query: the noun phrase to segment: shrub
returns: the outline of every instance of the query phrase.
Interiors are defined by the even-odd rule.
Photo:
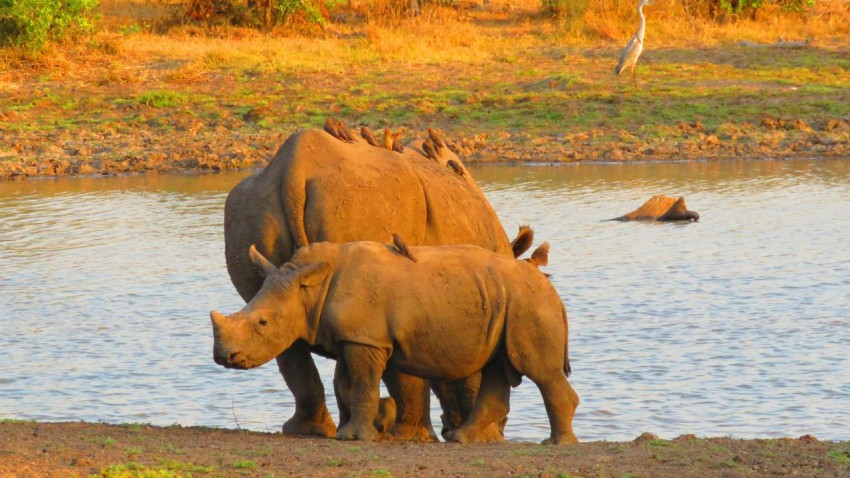
[[[58,40],[70,34],[80,31],[90,31],[93,26],[93,11],[98,7],[98,0],[0,0],[0,46],[13,45],[36,51],[43,49],[48,42]]]

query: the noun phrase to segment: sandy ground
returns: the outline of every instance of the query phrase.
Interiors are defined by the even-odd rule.
[[[40,477],[103,476],[107,477],[228,476],[314,476],[353,477],[368,476],[471,476],[491,477],[512,476],[545,477],[671,477],[850,477],[850,442],[823,442],[809,435],[797,438],[742,440],[727,438],[701,438],[685,435],[672,440],[662,440],[646,433],[629,442],[589,442],[571,446],[546,446],[530,443],[513,443],[470,445],[387,442],[372,443],[335,441],[330,439],[289,437],[276,433],[263,433],[195,427],[159,427],[137,424],[117,425],[82,423],[0,422],[0,477]]]

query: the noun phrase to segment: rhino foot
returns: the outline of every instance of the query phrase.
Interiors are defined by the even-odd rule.
[[[392,428],[390,433],[394,438],[396,440],[418,442],[438,442],[439,440],[431,427],[418,424],[415,425],[403,423],[396,423]]]
[[[576,438],[574,434],[570,433],[569,434],[565,434],[551,437],[540,442],[544,445],[564,445],[575,444],[579,443],[578,439]]]
[[[381,436],[380,432],[370,423],[362,425],[357,425],[352,422],[348,422],[337,430],[336,437],[337,440],[353,440],[378,441]]]
[[[289,419],[282,427],[282,433],[285,435],[301,435],[316,436],[328,438],[334,437],[336,433],[336,427],[330,416],[326,414],[322,418],[320,422],[308,421],[296,416]]]
[[[472,430],[471,427],[462,427],[458,429],[449,431],[444,434],[446,441],[460,443],[483,443],[504,442],[504,437],[496,423],[491,423],[490,425],[479,431]]]

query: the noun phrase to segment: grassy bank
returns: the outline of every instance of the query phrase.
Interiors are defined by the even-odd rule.
[[[537,2],[495,4],[489,9],[428,7],[422,17],[387,23],[365,21],[353,13],[336,21],[319,37],[287,36],[237,28],[178,27],[157,34],[133,3],[105,2],[101,30],[85,42],[59,45],[35,58],[7,48],[0,55],[0,177],[234,168],[262,164],[295,128],[319,127],[330,114],[351,124],[399,130],[410,140],[428,126],[441,127],[467,161],[550,161],[687,159],[737,157],[817,157],[850,155],[850,70],[848,26],[832,14],[799,18],[774,12],[774,19],[718,24],[678,18],[675,1],[667,0],[647,8],[648,34],[638,73],[639,90],[626,78],[611,74],[619,52],[634,28],[633,6],[619,6],[622,11],[590,12],[572,24],[540,14]],[[779,38],[811,41],[797,49],[775,45]]]
[[[31,477],[68,477],[141,478],[258,476],[263,477],[304,476],[364,477],[421,476],[480,476],[640,478],[793,476],[827,478],[848,476],[850,472],[850,442],[822,442],[814,437],[744,440],[725,438],[699,438],[688,434],[669,441],[645,433],[631,442],[591,442],[562,447],[522,443],[483,444],[478,445],[344,442],[327,439],[285,437],[278,433],[264,433],[196,427],[156,427],[144,424],[115,425],[80,423],[46,423],[0,420],[0,476]]]

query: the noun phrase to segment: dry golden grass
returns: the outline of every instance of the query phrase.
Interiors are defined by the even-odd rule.
[[[18,67],[25,62],[41,75],[43,71],[64,71],[73,76],[89,76],[105,70],[108,82],[132,82],[134,73],[123,72],[120,63],[174,62],[177,66],[167,72],[169,80],[192,82],[206,70],[235,69],[263,72],[343,72],[366,65],[421,64],[446,64],[473,65],[493,61],[510,61],[529,49],[556,46],[619,48],[634,32],[638,21],[633,0],[576,1],[573,8],[557,19],[542,12],[538,0],[494,1],[486,11],[477,7],[455,8],[426,4],[420,17],[408,18],[401,0],[360,0],[331,16],[347,20],[333,22],[318,36],[283,35],[280,30],[266,34],[251,29],[231,27],[204,28],[191,26],[172,28],[165,33],[155,33],[157,24],[174,13],[174,6],[167,1],[133,0],[102,0],[100,31],[83,43],[76,41],[54,47],[36,58],[12,49],[0,49],[0,89],[16,75],[27,74]],[[647,8],[647,42],[655,47],[692,48],[732,43],[742,40],[771,43],[782,37],[787,40],[812,39],[822,48],[849,33],[850,4],[838,0],[819,0],[817,7],[802,15],[790,14],[769,6],[762,9],[755,21],[743,20],[718,23],[689,16],[679,0],[659,0]]]

